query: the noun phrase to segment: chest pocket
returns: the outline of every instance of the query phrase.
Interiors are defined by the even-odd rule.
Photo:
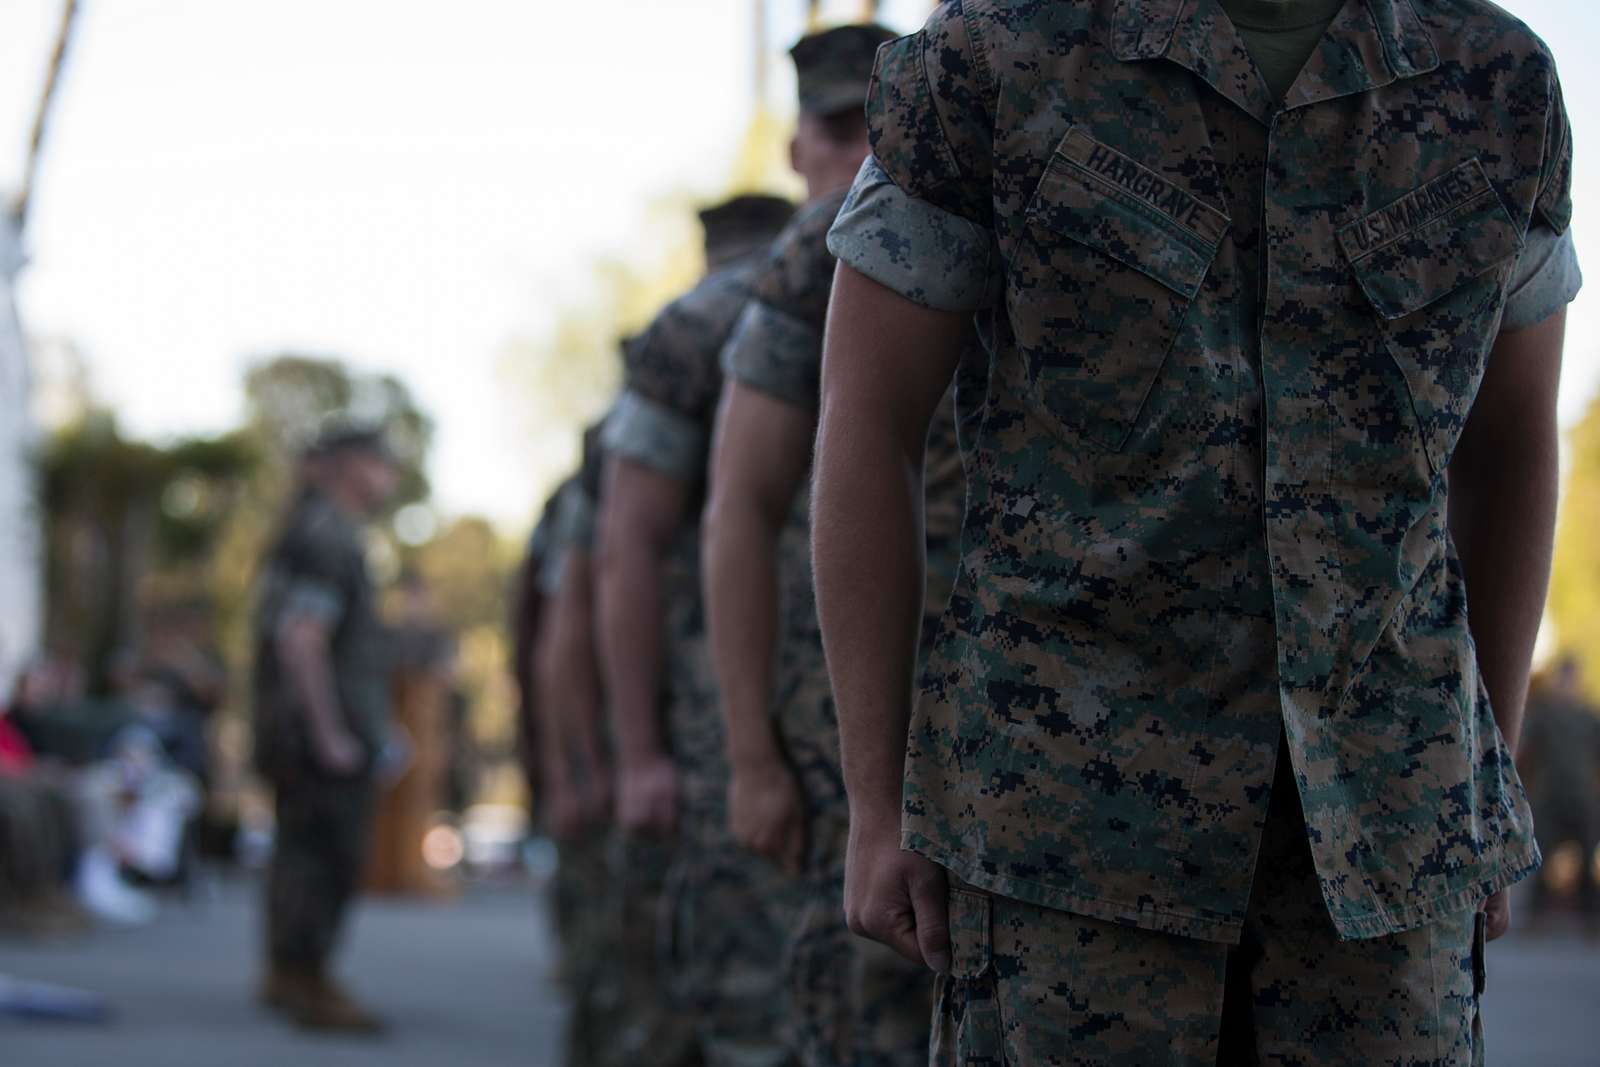
[[[1481,164],[1475,158],[1343,229],[1339,240],[1360,287],[1375,311],[1384,346],[1403,378],[1428,462],[1435,475],[1447,467],[1483,377],[1501,313],[1510,268],[1523,245],[1523,236],[1489,181]]]
[[[1009,273],[1008,310],[1037,401],[1049,420],[1069,435],[1112,451],[1124,448],[1230,224],[1227,217],[1143,165],[1075,128],[1056,151],[1037,189]]]

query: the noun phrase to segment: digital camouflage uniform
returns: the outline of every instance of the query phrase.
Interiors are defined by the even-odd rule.
[[[963,569],[927,666],[909,737],[903,843],[951,870],[955,971],[941,986],[940,1063],[1250,1063],[1235,1038],[1253,1039],[1265,1063],[1465,1063],[1482,1050],[1477,1035],[1482,900],[1538,866],[1526,801],[1478,675],[1460,566],[1446,528],[1446,470],[1500,324],[1508,281],[1532,227],[1562,234],[1570,221],[1570,135],[1550,55],[1521,24],[1478,0],[1350,0],[1279,105],[1216,0],[1087,0],[944,3],[922,32],[884,49],[868,108],[875,148],[829,241],[844,262],[922,305],[974,313],[992,354],[990,390],[969,460]],[[1219,1038],[1223,986],[1229,986],[1229,1038]]]
[[[651,1061],[667,1067],[696,1062],[694,1026],[664,995],[668,978],[659,955],[660,921],[674,851],[668,843],[637,839],[615,830],[598,831],[580,841],[562,844],[555,898],[561,925],[568,984],[574,998],[568,1057],[574,1066],[587,1063],[616,1067]],[[549,596],[553,596],[567,573],[571,549],[593,553],[604,457],[599,423],[585,433],[581,469],[560,489],[552,540],[552,552],[544,578]]]
[[[610,1040],[618,1025],[621,1007],[618,933],[613,921],[616,908],[609,891],[612,881],[608,867],[607,834],[595,831],[577,840],[558,843],[558,863],[549,898],[562,951],[560,979],[570,1001],[566,1062],[575,1067],[605,1064]],[[592,508],[583,498],[582,478],[576,474],[561,484],[546,504],[535,533],[529,564],[538,567],[537,581],[546,610],[555,599],[570,562],[567,556],[575,542],[587,545],[582,533],[592,524]]]
[[[266,558],[259,588],[255,629],[254,728],[256,767],[276,790],[276,839],[266,887],[267,949],[271,963],[279,969],[320,974],[325,968],[362,875],[375,799],[372,764],[386,741],[390,711],[389,664],[359,528],[322,493],[308,489],[293,503],[288,520]],[[334,777],[322,770],[313,753],[304,705],[276,654],[276,636],[284,620],[297,615],[319,619],[331,629],[330,652],[339,709],[366,754],[366,766],[351,777]]]
[[[931,973],[881,945],[851,935],[844,921],[843,882],[849,819],[839,752],[838,724],[817,619],[809,545],[808,493],[802,492],[780,541],[779,566],[782,624],[774,705],[784,749],[801,782],[808,809],[809,853],[802,905],[793,930],[789,982],[797,1047],[807,1067],[839,1064],[882,1065],[925,1063],[932,998]],[[836,260],[826,248],[827,232],[845,199],[843,190],[809,204],[780,238],[753,284],[753,297],[722,356],[725,374],[741,385],[814,414],[819,404],[823,330]],[[965,482],[957,440],[954,387],[931,428],[926,456],[928,579],[928,614],[935,620],[943,610],[956,570]]]
[[[608,453],[683,481],[697,495],[695,519],[682,530],[666,575],[665,710],[667,739],[682,782],[680,830],[669,875],[660,940],[679,1005],[696,1023],[702,1055],[711,1066],[749,1067],[790,1062],[781,1034],[782,877],[772,866],[736,847],[727,824],[726,795],[729,777],[700,591],[698,519],[715,408],[722,384],[716,359],[746,299],[757,258],[787,217],[788,209],[769,198],[742,198],[706,215],[708,259],[726,262],[685,295],[666,307],[627,353],[624,391],[607,423],[603,441]]]

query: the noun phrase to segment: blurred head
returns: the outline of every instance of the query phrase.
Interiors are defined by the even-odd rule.
[[[316,478],[319,485],[345,507],[366,518],[379,514],[389,502],[398,488],[401,474],[400,468],[380,429],[355,426],[335,426],[323,434],[313,450],[317,458]]]
[[[790,52],[796,68],[800,115],[796,134],[791,146],[791,164],[807,183],[809,197],[815,199],[848,186],[869,152],[865,105],[878,47],[895,37],[892,31],[875,24],[840,26],[804,37]]]
[[[859,107],[831,114],[801,113],[790,147],[791,165],[806,183],[808,199],[814,200],[847,187],[851,184],[870,150],[865,114]]]
[[[792,217],[795,205],[783,198],[767,195],[741,195],[703,209],[698,213],[705,239],[705,252],[708,269],[715,270],[741,257],[769,246]]]
[[[351,447],[329,456],[328,475],[339,496],[352,505],[364,517],[372,517],[381,513],[393,497],[399,486],[400,471],[392,457],[378,450]]]

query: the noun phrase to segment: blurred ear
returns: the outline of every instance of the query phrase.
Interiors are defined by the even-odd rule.
[[[791,169],[797,173],[801,173],[802,155],[801,141],[798,133],[789,141],[789,161]]]

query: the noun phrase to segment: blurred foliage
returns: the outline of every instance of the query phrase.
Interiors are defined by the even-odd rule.
[[[518,544],[503,539],[487,521],[472,516],[454,520],[428,543],[408,551],[404,563],[421,577],[435,602],[438,622],[458,638],[457,683],[468,696],[472,734],[480,750],[492,758],[510,758],[515,741],[514,698],[506,673],[507,651],[506,623],[508,586],[518,561]]]
[[[1600,530],[1600,398],[1596,399],[1580,422],[1570,431],[1567,475],[1557,536],[1555,561],[1548,612],[1556,626],[1558,644],[1562,651],[1576,654],[1585,665],[1584,679],[1591,696],[1600,701],[1600,538],[1595,531]]]
[[[40,497],[46,528],[47,643],[82,663],[93,692],[105,691],[111,657],[131,639],[139,608],[139,585],[148,573],[164,570],[190,570],[203,563],[220,539],[244,485],[258,467],[259,453],[244,434],[234,433],[211,439],[190,439],[165,447],[123,438],[111,413],[91,409],[81,420],[55,430],[39,452]]]
[[[698,197],[681,192],[662,195],[649,204],[628,254],[601,258],[579,275],[581,292],[559,299],[557,316],[543,331],[508,341],[501,353],[498,373],[518,399],[521,433],[532,467],[527,508],[531,516],[558,482],[578,464],[581,431],[609,406],[621,382],[620,341],[643,330],[665,304],[688,290],[704,274],[703,235],[696,216],[698,208],[735,195],[760,192],[798,197],[801,187],[787,162],[792,123],[762,108],[756,112],[738,148],[728,183],[716,196]]]

